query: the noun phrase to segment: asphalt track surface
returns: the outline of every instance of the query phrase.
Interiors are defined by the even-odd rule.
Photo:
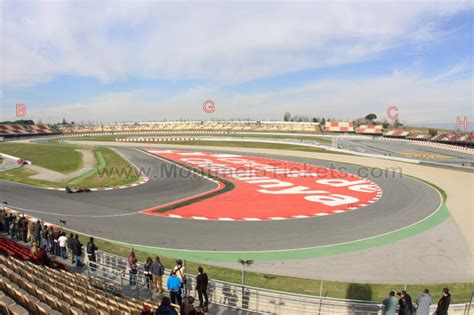
[[[446,164],[464,165],[474,166],[474,155],[435,147],[430,147],[403,142],[383,140],[371,139],[339,139],[338,143],[341,148],[357,152],[374,154],[389,155],[396,157],[410,158],[427,162],[432,162]]]
[[[205,221],[185,219],[178,219],[142,214],[141,210],[204,192],[214,188],[216,184],[198,176],[192,175],[168,162],[156,158],[133,148],[116,147],[118,151],[138,167],[147,172],[150,179],[148,183],[129,189],[77,194],[67,194],[61,191],[52,191],[6,181],[0,181],[0,201],[8,201],[9,205],[22,208],[24,213],[44,220],[48,222],[60,225],[59,220],[67,220],[66,228],[106,239],[140,245],[165,248],[210,251],[261,251],[293,249],[330,245],[376,236],[406,227],[425,218],[437,210],[441,202],[440,194],[429,185],[410,177],[378,169],[369,169],[353,165],[286,156],[285,160],[337,168],[372,180],[382,188],[383,194],[378,202],[360,209],[330,216],[278,221],[236,222]],[[282,160],[281,156],[247,154],[245,155],[263,156]]]

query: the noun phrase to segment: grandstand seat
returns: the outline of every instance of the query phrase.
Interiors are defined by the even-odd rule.
[[[83,315],[84,313],[84,312],[77,308],[73,306],[71,306],[70,309],[70,314],[73,315]]]
[[[50,306],[43,302],[41,302],[37,304],[37,310],[38,314],[42,314],[46,315],[50,314],[53,310]]]

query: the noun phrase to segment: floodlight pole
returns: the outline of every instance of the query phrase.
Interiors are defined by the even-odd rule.
[[[252,265],[255,262],[252,260],[248,260],[238,259],[238,261],[242,266],[242,270],[241,281],[243,286],[245,283],[245,267],[248,266]]]

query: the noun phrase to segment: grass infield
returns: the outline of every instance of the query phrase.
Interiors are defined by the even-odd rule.
[[[4,142],[6,143],[0,143],[0,152],[21,158],[25,158],[29,160],[34,164],[51,170],[63,173],[67,173],[75,171],[81,168],[82,164],[82,155],[77,151],[75,147],[65,146],[58,146],[38,144]]]
[[[8,180],[43,187],[52,187],[63,188],[66,186],[75,186],[95,188],[120,186],[137,182],[140,177],[139,172],[123,158],[112,149],[100,147],[94,148],[57,145],[53,144],[34,144],[0,143],[0,152],[31,160],[33,164],[65,174],[78,169],[82,168],[82,155],[76,149],[88,149],[92,150],[96,158],[96,164],[93,169],[79,176],[69,180],[57,181],[48,181],[29,178],[36,173],[28,168],[18,168],[3,172],[0,172],[0,179]]]

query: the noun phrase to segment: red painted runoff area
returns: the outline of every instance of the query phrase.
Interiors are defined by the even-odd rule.
[[[234,184],[234,189],[203,199],[203,194],[175,202],[174,204],[200,197],[199,201],[192,203],[187,202],[183,206],[164,212],[158,211],[170,206],[169,204],[146,210],[143,213],[179,218],[228,221],[241,220],[249,221],[295,219],[336,214],[360,208],[376,202],[381,196],[382,192],[379,186],[369,180],[344,172],[308,164],[235,154],[222,154],[210,152],[175,150],[145,149],[149,153],[202,171],[206,173],[225,180]],[[221,186],[205,194],[211,194],[224,188]]]

